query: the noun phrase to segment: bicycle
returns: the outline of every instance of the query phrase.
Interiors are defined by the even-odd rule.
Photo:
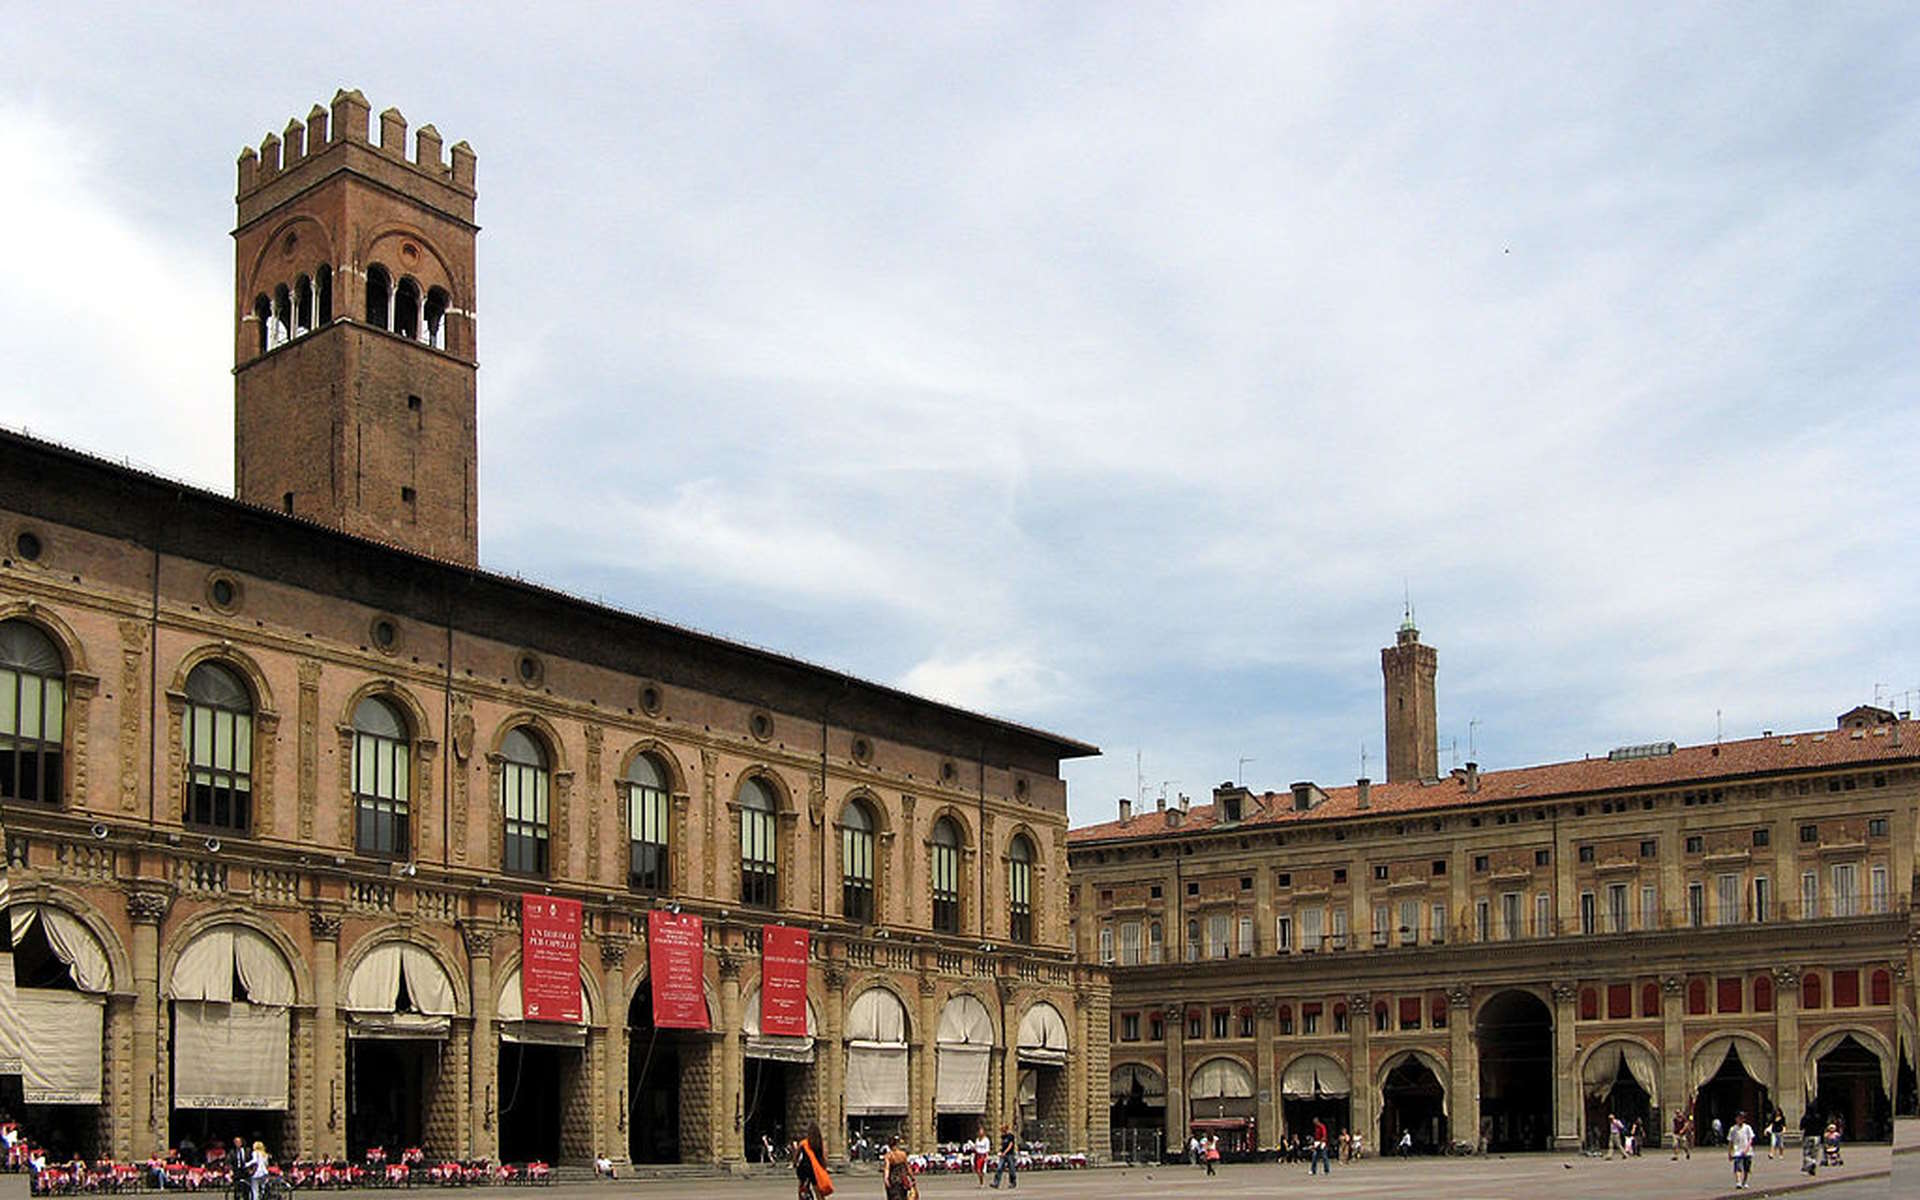
[[[291,1182],[283,1175],[270,1175],[262,1181],[260,1191],[260,1200],[294,1200],[295,1190]],[[231,1200],[254,1200],[250,1181],[244,1177],[234,1181],[231,1192]]]

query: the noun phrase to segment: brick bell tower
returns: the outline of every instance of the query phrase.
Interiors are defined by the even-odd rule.
[[[1387,782],[1437,778],[1437,729],[1435,679],[1437,670],[1437,652],[1420,641],[1410,608],[1397,632],[1395,645],[1381,649],[1385,699],[1386,774]]]
[[[236,494],[238,498],[448,560],[477,562],[474,154],[463,140],[443,160],[441,135],[429,124],[417,130],[409,159],[406,121],[395,108],[380,113],[378,145],[368,140],[369,104],[358,90],[337,92],[330,110],[318,107],[239,155],[236,241]]]

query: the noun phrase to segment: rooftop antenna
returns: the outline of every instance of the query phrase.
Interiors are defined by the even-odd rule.
[[[1722,741],[1723,735],[1723,729],[1722,710],[1716,707],[1716,736],[1715,741],[1717,746]]]
[[[1145,805],[1145,784],[1142,766],[1142,753],[1137,747],[1136,752],[1136,801],[1144,812]]]
[[[1469,761],[1478,761],[1476,734],[1480,721],[1477,717],[1470,720],[1469,725],[1470,744],[1469,749]]]
[[[1459,765],[1457,738],[1451,738],[1449,744],[1449,748],[1451,764],[1451,769],[1457,769]]]
[[[1238,759],[1236,774],[1236,787],[1244,786],[1244,767],[1249,763],[1257,761],[1257,759],[1252,757],[1242,757]]]
[[[1363,741],[1360,746],[1360,778],[1368,778],[1368,753],[1366,743]]]
[[[1884,683],[1875,683],[1873,686],[1874,690],[1873,697],[1873,705],[1876,707],[1885,707],[1885,701],[1883,698],[1891,686]]]
[[[1403,575],[1403,629],[1410,629],[1415,627],[1414,612],[1411,605],[1410,594],[1410,585]]]

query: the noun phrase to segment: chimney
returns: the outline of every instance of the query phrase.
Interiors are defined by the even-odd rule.
[[[1166,797],[1164,791],[1156,797],[1156,811],[1164,812],[1166,808]]]
[[[1132,815],[1132,802],[1130,798],[1121,797],[1118,801],[1119,822],[1123,824],[1130,822]]]
[[[1183,792],[1178,795],[1178,803],[1179,811],[1184,814],[1188,812],[1190,808],[1190,798]]]
[[[1478,764],[1470,760],[1466,765],[1464,775],[1466,790],[1470,793],[1475,793],[1479,790],[1480,776]]]
[[[1366,777],[1360,777],[1356,783],[1356,806],[1360,809],[1370,809],[1371,780]]]

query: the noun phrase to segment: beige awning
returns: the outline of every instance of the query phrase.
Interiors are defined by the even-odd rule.
[[[767,1035],[762,1032],[761,989],[755,986],[743,999],[744,1056],[766,1060],[801,1063],[813,1063],[815,1055],[815,1043],[818,1033],[816,1014],[809,999],[806,1009],[806,1037]]]
[[[179,1108],[285,1110],[288,1102],[290,1024],[288,1008],[247,1003],[176,1000],[174,1004],[174,1105]]]
[[[1318,1097],[1333,1098],[1345,1097],[1351,1093],[1351,1085],[1345,1068],[1328,1056],[1316,1054],[1304,1054],[1295,1058],[1287,1065],[1282,1078],[1282,1094],[1288,1098],[1309,1099]]]
[[[1064,1065],[1069,1047],[1068,1031],[1065,1020],[1052,1004],[1042,1001],[1029,1008],[1021,1020],[1017,1045],[1017,1054],[1020,1062],[1035,1065]]]

